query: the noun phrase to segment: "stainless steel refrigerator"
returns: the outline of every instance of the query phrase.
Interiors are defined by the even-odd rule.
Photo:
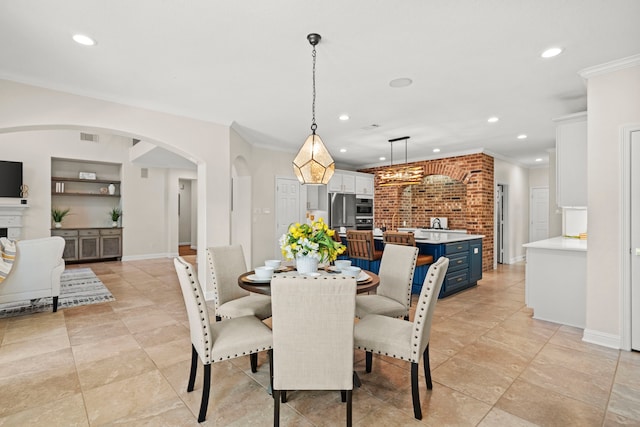
[[[356,223],[356,198],[355,194],[329,193],[328,195],[329,217],[329,223],[331,228],[338,229],[341,227],[345,227],[348,229],[355,229]]]

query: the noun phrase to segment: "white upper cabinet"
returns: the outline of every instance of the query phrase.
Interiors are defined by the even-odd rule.
[[[373,196],[374,192],[374,176],[370,174],[362,174],[355,177],[356,194],[361,195],[369,195]]]
[[[587,112],[581,112],[553,120],[557,123],[556,134],[556,161],[557,185],[556,202],[559,207],[587,207]]]
[[[334,174],[328,184],[328,191],[335,193],[344,193],[355,194],[356,190],[356,180],[354,175],[345,172],[341,172],[336,170]]]

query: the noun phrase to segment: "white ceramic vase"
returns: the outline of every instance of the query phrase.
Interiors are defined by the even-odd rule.
[[[296,256],[296,269],[299,274],[316,273],[318,269],[318,261],[315,257],[303,256]]]
[[[109,184],[108,189],[108,191],[110,195],[114,195],[115,193],[115,189],[116,189],[114,184]]]
[[[55,222],[54,224],[55,228],[61,228],[62,226],[60,222]]]
[[[118,222],[117,221],[113,221],[112,223],[112,227],[114,227],[114,228],[118,226]]]

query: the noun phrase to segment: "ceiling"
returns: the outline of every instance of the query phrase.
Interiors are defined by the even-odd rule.
[[[311,131],[311,48],[305,36],[313,31],[323,36],[317,48],[316,103],[317,130],[340,167],[349,168],[389,164],[390,139],[409,135],[408,160],[434,158],[433,148],[441,149],[437,157],[481,150],[530,167],[548,163],[548,150],[555,146],[553,118],[586,110],[586,86],[577,73],[585,68],[640,53],[640,0],[419,0],[387,1],[373,0],[277,1],[147,0],[125,1],[72,0],[0,0],[0,78],[7,79],[229,125],[253,144],[295,152]],[[89,35],[98,42],[93,47],[80,46],[70,39],[75,32]],[[555,58],[542,59],[539,53],[551,46],[561,46],[565,51]],[[405,151],[403,142],[394,144],[394,163],[404,161]],[[390,80],[409,77],[413,83],[408,87],[390,88]],[[343,112],[351,116],[349,121],[337,120]],[[500,117],[498,123],[487,123],[490,116]]]

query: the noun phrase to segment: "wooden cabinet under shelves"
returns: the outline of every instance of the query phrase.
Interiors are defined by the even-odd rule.
[[[120,259],[122,256],[122,228],[81,228],[79,229],[51,229],[51,235],[64,237],[65,243],[65,248],[63,253],[63,257],[66,262],[81,261],[96,261],[108,259]]]

